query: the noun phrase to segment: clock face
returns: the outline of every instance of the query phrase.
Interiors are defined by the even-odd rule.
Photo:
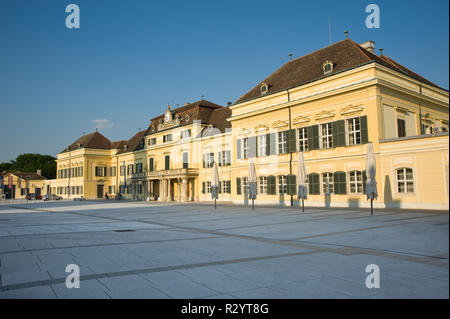
[[[168,111],[165,115],[165,122],[169,122],[170,121],[171,113],[169,112]]]

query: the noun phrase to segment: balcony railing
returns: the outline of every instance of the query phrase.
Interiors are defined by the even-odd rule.
[[[191,176],[198,175],[199,170],[196,168],[182,168],[178,169],[164,170],[159,170],[146,173],[148,177],[157,177],[168,176],[166,177],[175,176]]]

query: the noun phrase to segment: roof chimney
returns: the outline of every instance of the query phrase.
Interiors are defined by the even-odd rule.
[[[371,53],[375,53],[375,42],[370,40],[360,44],[361,47],[371,52]]]
[[[41,175],[41,169],[37,169],[37,174],[40,175]]]

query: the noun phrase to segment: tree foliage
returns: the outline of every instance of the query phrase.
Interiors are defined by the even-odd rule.
[[[20,155],[14,160],[4,163],[0,163],[0,171],[13,172],[36,172],[39,168],[41,171],[41,175],[48,179],[52,179],[56,178],[56,160],[53,156],[29,153],[25,153]]]

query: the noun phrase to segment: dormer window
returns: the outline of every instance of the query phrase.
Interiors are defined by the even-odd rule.
[[[323,65],[323,70],[325,75],[332,73],[333,69],[333,62],[329,61],[326,61]]]
[[[261,95],[263,95],[267,93],[268,91],[268,87],[267,83],[262,83],[260,87]]]

